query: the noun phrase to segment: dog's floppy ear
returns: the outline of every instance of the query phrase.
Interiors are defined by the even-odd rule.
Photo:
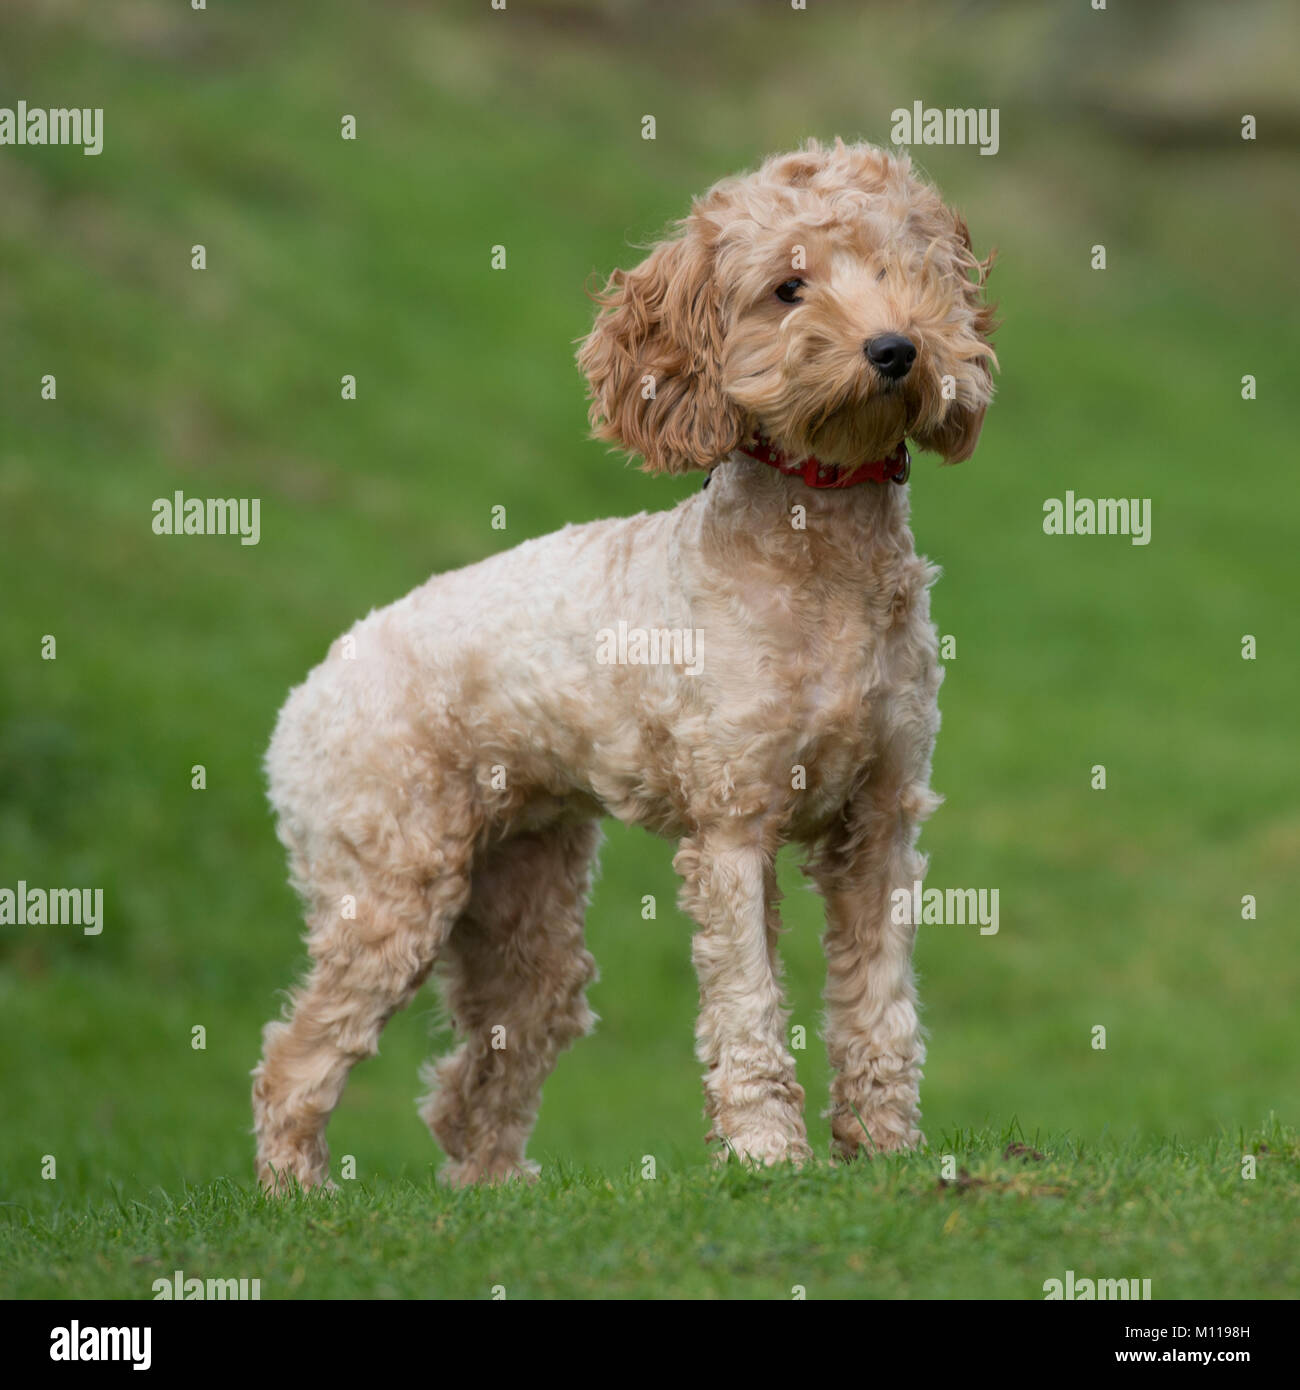
[[[740,438],[742,419],[720,386],[723,327],[708,230],[697,213],[684,221],[680,236],[657,245],[645,261],[631,271],[616,270],[596,300],[602,306],[593,328],[579,348],[578,363],[588,380],[593,434],[642,456],[646,471],[674,473],[709,467],[734,449]]]
[[[954,220],[957,247],[956,272],[962,277],[969,306],[972,312],[971,349],[967,355],[969,376],[960,385],[960,396],[949,407],[941,423],[928,434],[925,446],[939,453],[946,464],[964,462],[974,454],[988,405],[993,393],[992,367],[997,365],[997,357],[990,341],[994,330],[996,306],[985,301],[984,286],[996,256],[994,251],[983,261],[976,259],[966,222],[960,215],[952,214]],[[972,271],[978,275],[976,280],[968,278]]]

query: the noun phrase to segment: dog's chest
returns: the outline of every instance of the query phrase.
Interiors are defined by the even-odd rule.
[[[790,767],[789,830],[798,839],[818,834],[841,809],[895,739],[931,717],[938,683],[937,640],[929,614],[927,587],[933,573],[916,555],[907,555],[882,576],[885,582],[831,606],[829,611],[800,613],[797,625],[800,633],[783,680],[790,692],[790,717],[786,724]]]

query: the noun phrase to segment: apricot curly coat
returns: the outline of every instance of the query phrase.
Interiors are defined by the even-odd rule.
[[[597,974],[582,927],[602,813],[673,838],[701,991],[696,1038],[713,1138],[727,1152],[769,1163],[809,1155],[780,982],[774,854],[787,841],[808,846],[807,871],[826,899],[826,1039],[834,1072],[830,1118],[839,1155],[918,1143],[918,1086],[924,1054],[910,962],[915,928],[891,922],[889,892],[922,876],[917,825],[939,800],[927,788],[941,674],[926,590],[938,573],[914,552],[906,487],[888,481],[815,489],[740,450],[758,432],[786,456],[845,468],[886,456],[906,437],[952,463],[972,454],[992,391],[991,317],[965,225],[899,155],[841,142],[768,159],[757,172],[718,183],[636,270],[614,272],[578,359],[589,380],[595,433],[642,457],[647,471],[712,470],[708,486],[671,511],[569,527],[428,583],[356,624],[286,701],[267,758],[271,798],[306,912],[312,968],[283,1020],[267,1025],[253,1092],[261,1180],[315,1186],[329,1176],[324,1131],[353,1064],[375,1052],[382,1027],[437,967],[460,1047],[432,1068],[423,1116],[450,1160],[444,1176],[461,1183],[531,1172],[524,1150],[555,1056],[594,1024],[584,991]],[[598,659],[599,633],[626,627],[700,634],[699,667]],[[917,357],[901,381],[880,374],[863,349],[882,334],[906,335]]]

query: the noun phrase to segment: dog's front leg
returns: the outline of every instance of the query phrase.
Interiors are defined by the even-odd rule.
[[[771,857],[733,832],[684,839],[673,864],[683,879],[681,905],[700,926],[691,950],[700,985],[700,1010],[696,1029],[697,1055],[707,1069],[704,1078],[707,1107],[713,1125],[707,1139],[724,1141],[720,1157],[730,1154],[768,1164],[810,1156],[803,1117],[803,1090],[795,1080],[795,1062],[786,1044],[786,1015],[779,984],[777,892]]]
[[[919,1085],[926,1049],[917,1013],[912,958],[916,928],[909,912],[894,911],[892,893],[906,888],[910,904],[913,884],[923,878],[926,860],[914,850],[920,822],[938,801],[922,779],[929,770],[915,767],[916,781],[886,763],[851,804],[846,821],[809,869],[825,900],[827,973],[825,1034],[833,1073],[830,1117],[834,1147],[842,1158],[852,1158],[862,1149],[869,1152],[910,1148],[925,1141],[920,1131]]]

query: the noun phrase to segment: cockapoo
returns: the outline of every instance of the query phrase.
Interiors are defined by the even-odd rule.
[[[535,1172],[524,1151],[556,1055],[594,1025],[585,992],[597,969],[584,941],[584,912],[604,814],[673,838],[701,995],[695,1042],[717,1151],[768,1164],[810,1156],[780,983],[775,853],[788,841],[808,847],[807,871],[826,901],[826,1040],[834,1073],[829,1114],[837,1155],[904,1148],[920,1142],[918,1088],[924,1054],[911,963],[915,927],[891,921],[890,892],[923,876],[917,826],[939,801],[928,788],[941,671],[926,591],[938,572],[916,553],[909,525],[907,439],[953,463],[972,455],[992,391],[991,311],[965,224],[899,154],[839,142],[770,158],[754,173],[718,182],[635,270],[613,272],[577,359],[589,382],[594,433],[641,457],[648,472],[707,471],[706,486],[671,511],[571,526],[427,583],[356,624],[284,704],[267,758],[271,799],[306,913],[312,968],[282,1020],[268,1024],[253,1090],[260,1178],[269,1187],[327,1181],[326,1126],[354,1063],[375,1053],[382,1028],[437,968],[460,1045],[433,1068],[422,1115],[449,1159],[443,1177],[460,1184]]]

